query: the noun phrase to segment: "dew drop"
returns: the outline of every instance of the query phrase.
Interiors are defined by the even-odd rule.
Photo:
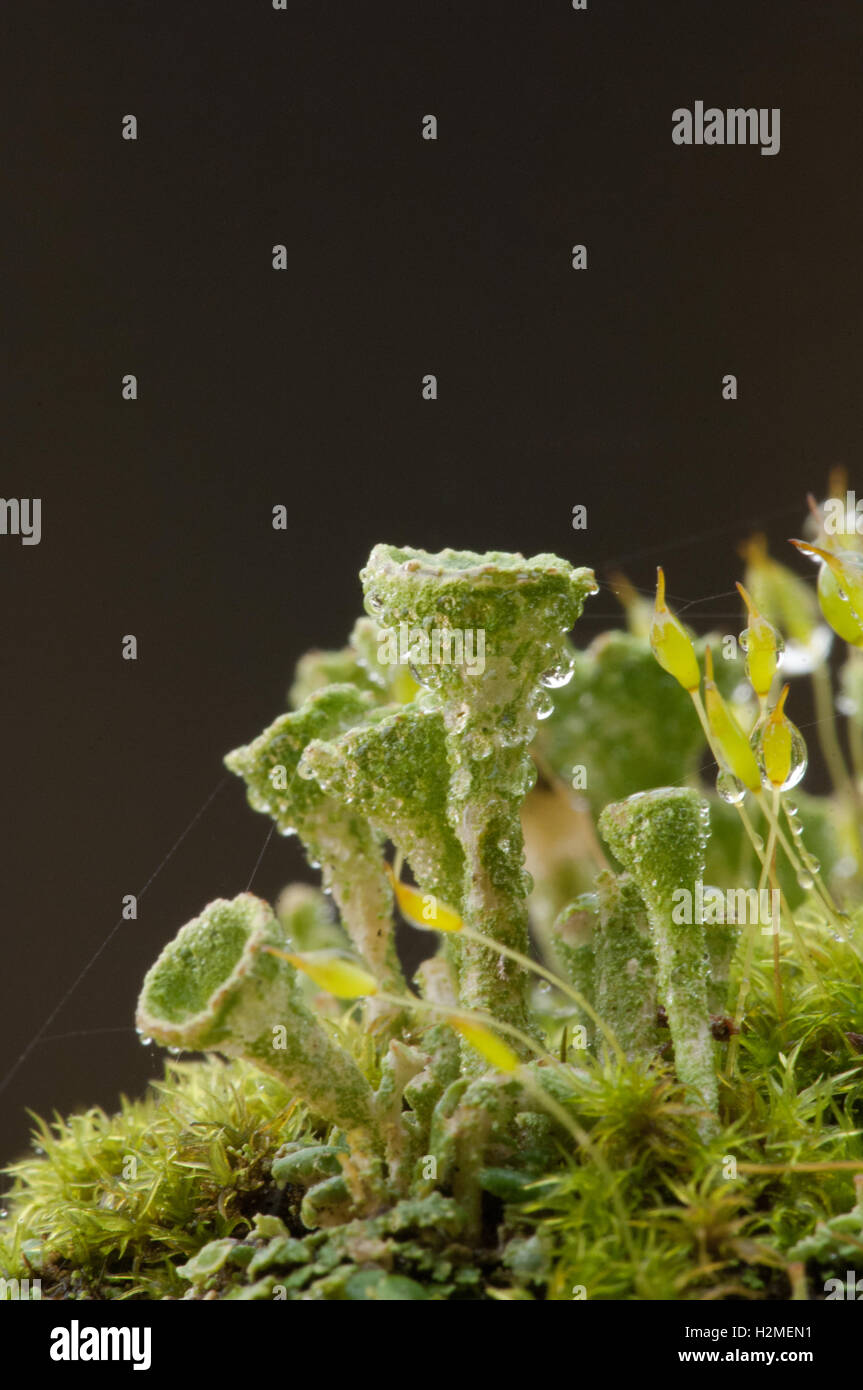
[[[571,679],[575,669],[574,657],[569,652],[561,654],[559,660],[540,675],[539,680],[541,685],[546,688],[560,688],[566,686]]]
[[[797,880],[800,887],[806,891],[811,890],[814,886],[814,880],[811,874],[804,870],[800,870],[797,875]]]
[[[769,719],[752,733],[751,744],[757,760],[763,785],[767,790],[787,791],[797,785],[805,774],[808,764],[808,754],[805,741],[797,726],[784,717],[778,731]],[[777,761],[783,769],[787,768],[784,781],[778,783],[772,779],[767,766],[768,756],[772,760],[775,777]],[[775,740],[780,732],[789,740],[786,748],[770,740]]]
[[[408,668],[411,675],[418,685],[424,688],[429,688],[431,684],[430,675],[427,670],[421,671],[419,667],[412,663],[408,663]]]
[[[733,805],[740,804],[745,798],[745,788],[742,782],[729,771],[720,771],[716,779],[716,790],[721,799],[728,804]]]
[[[517,794],[522,796],[526,795],[535,786],[537,779],[537,770],[535,765],[532,760],[528,760],[520,779],[517,789]]]
[[[550,695],[541,690],[533,697],[532,706],[537,719],[544,720],[550,717],[554,711],[554,702]]]

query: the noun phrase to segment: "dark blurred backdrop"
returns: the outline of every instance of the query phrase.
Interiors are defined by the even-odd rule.
[[[166,940],[209,899],[246,889],[268,831],[220,760],[279,713],[294,660],[309,646],[341,644],[360,607],[357,573],[373,542],[555,551],[604,575],[618,563],[646,589],[659,559],[693,626],[736,613],[737,541],[760,525],[779,551],[833,464],[857,465],[861,366],[861,69],[863,9],[858,1],[591,0],[583,13],[566,0],[293,0],[280,12],[269,1],[7,0],[3,11],[5,395],[2,495],[42,497],[44,534],[38,547],[0,536],[3,606],[1,1071],[11,1065],[119,917],[122,895],[140,892],[214,788],[206,809],[0,1097],[0,1159],[25,1145],[28,1107],[48,1113],[137,1093],[162,1062],[130,1029],[140,978]],[[672,145],[671,111],[699,99],[721,106],[781,107],[781,152]],[[267,897],[304,868],[296,844],[273,838],[253,883]],[[619,615],[607,590],[592,600],[578,634],[583,642]],[[589,270],[570,269],[572,244],[587,244]],[[438,116],[438,142],[420,139],[422,115]],[[439,400],[421,400],[423,374],[438,375]],[[739,400],[721,400],[721,377],[738,375]],[[123,374],[138,376],[139,400],[121,400]],[[573,504],[588,506],[588,531],[571,530]],[[288,271],[270,268],[274,243],[288,246]],[[121,140],[122,116],[138,117],[138,142]],[[121,637],[138,638],[139,661],[121,660]],[[288,506],[288,531],[271,528],[275,504]]]

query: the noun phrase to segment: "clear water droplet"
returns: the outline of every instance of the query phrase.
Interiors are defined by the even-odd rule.
[[[550,717],[554,712],[554,702],[551,696],[542,690],[533,697],[532,703],[533,709],[537,719],[544,720]]]
[[[411,675],[417,684],[424,688],[429,688],[431,684],[431,674],[427,668],[419,668],[415,663],[408,663],[408,668]]]
[[[800,887],[806,891],[811,890],[814,886],[814,880],[812,876],[804,870],[800,870],[797,875],[797,880]]]
[[[366,611],[370,616],[375,617],[379,616],[383,612],[384,606],[384,602],[382,597],[374,591],[370,591],[364,598],[364,606]]]
[[[555,663],[542,673],[539,678],[540,684],[546,688],[560,688],[566,686],[573,676],[575,665],[574,657],[568,652],[563,652]]]
[[[721,799],[728,804],[733,805],[740,804],[745,798],[745,788],[742,782],[729,771],[720,771],[716,779],[716,790]]]
[[[805,741],[797,726],[783,716],[779,727],[773,724],[772,717],[766,720],[752,732],[751,745],[756,756],[763,785],[767,790],[787,791],[797,785],[806,773],[808,762],[808,753]],[[780,783],[774,782],[768,770],[766,755],[770,749],[773,774],[777,775],[777,762],[786,773],[784,780]],[[789,737],[789,744],[786,749],[776,741],[781,733]]]
[[[450,724],[451,731],[455,733],[462,733],[467,724],[469,715],[468,710],[466,706],[462,706],[454,715],[451,719]]]

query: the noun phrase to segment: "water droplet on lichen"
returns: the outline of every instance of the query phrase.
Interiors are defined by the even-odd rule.
[[[548,688],[562,688],[571,680],[575,667],[574,658],[570,653],[566,652],[561,654],[557,661],[540,675],[539,680],[542,686]]]
[[[427,667],[420,667],[412,663],[408,663],[408,668],[411,675],[418,685],[424,688],[429,688],[431,684],[431,674]]]
[[[542,690],[533,697],[532,706],[537,719],[544,720],[550,717],[553,713],[555,708],[553,699]]]

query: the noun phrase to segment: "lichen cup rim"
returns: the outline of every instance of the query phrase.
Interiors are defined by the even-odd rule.
[[[277,920],[267,902],[249,893],[242,893],[239,898],[247,901],[249,916],[244,940],[229,969],[215,987],[201,993],[202,1007],[190,1010],[181,1020],[171,1019],[150,1010],[152,991],[157,982],[174,973],[181,977],[189,968],[181,962],[183,948],[195,945],[198,938],[206,931],[212,934],[211,915],[221,909],[233,909],[238,901],[221,898],[212,900],[197,916],[186,923],[165,947],[145,976],[138,1002],[136,1024],[138,1031],[168,1047],[174,1046],[187,1050],[215,1047],[220,1041],[219,1019],[224,1018],[226,1006],[249,974],[263,946],[284,944]]]
[[[429,552],[420,548],[400,547],[385,543],[380,543],[374,546],[362,574],[369,576],[374,572],[383,577],[411,577],[414,582],[431,581],[460,581],[466,579],[488,585],[494,583],[503,588],[519,587],[532,581],[539,582],[558,576],[569,578],[574,575],[586,580],[593,572],[584,567],[575,569],[561,557],[549,552],[527,558],[519,552],[476,552],[446,548],[438,552]]]

